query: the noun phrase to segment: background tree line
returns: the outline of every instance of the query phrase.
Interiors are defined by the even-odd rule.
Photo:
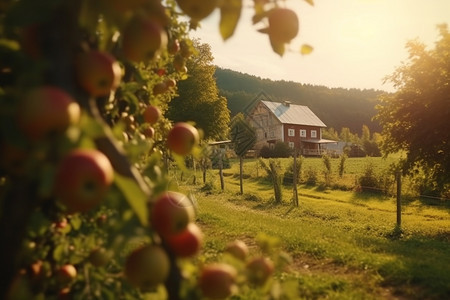
[[[216,82],[219,90],[219,94],[227,98],[228,107],[232,116],[240,112],[255,98],[257,94],[263,91],[274,101],[288,100],[295,104],[304,105],[308,106],[328,127],[339,129],[346,127],[355,133],[361,134],[362,125],[366,125],[371,132],[381,132],[381,127],[377,121],[371,120],[376,114],[376,106],[379,102],[378,97],[386,92],[372,89],[368,90],[336,88],[331,88],[282,80],[276,81],[217,67],[215,73]]]

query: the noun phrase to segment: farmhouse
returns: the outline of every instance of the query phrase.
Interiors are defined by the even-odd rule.
[[[322,139],[322,129],[327,127],[307,106],[293,104],[287,101],[281,103],[272,101],[262,93],[258,97],[246,115],[247,120],[256,131],[257,140],[254,147],[257,151],[266,146],[272,147],[276,142],[284,142],[291,148],[300,151],[297,153],[307,156],[319,156],[330,151],[325,148],[325,144],[336,143],[338,142],[333,140]]]

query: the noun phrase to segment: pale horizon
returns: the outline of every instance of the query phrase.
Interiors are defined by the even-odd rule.
[[[383,84],[383,78],[393,73],[408,57],[406,42],[416,39],[430,47],[434,47],[434,43],[438,38],[437,25],[445,23],[450,26],[450,0],[435,0],[431,1],[413,0],[314,0],[315,5],[311,6],[304,1],[294,0],[286,0],[286,6],[296,11],[300,20],[300,34],[288,46],[291,50],[282,57],[272,51],[267,35],[256,32],[261,26],[251,25],[252,8],[246,7],[243,11],[235,35],[224,42],[219,33],[219,14],[218,9],[209,17],[201,22],[201,28],[191,32],[191,37],[199,38],[201,42],[209,44],[214,58],[214,64],[220,67],[268,79],[290,81],[306,84],[325,86],[330,88],[363,89],[372,89],[390,91],[395,91],[389,84]],[[310,45],[315,49],[310,55],[300,55],[299,50],[302,44]]]

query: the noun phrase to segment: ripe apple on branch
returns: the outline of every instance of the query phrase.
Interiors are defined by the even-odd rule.
[[[75,295],[92,298],[94,294],[107,298],[109,289],[119,286],[124,297],[141,296],[141,292],[164,286],[169,299],[180,299],[182,282],[193,282],[184,277],[179,259],[189,260],[200,254],[204,236],[200,227],[194,223],[194,209],[186,196],[166,189],[168,180],[163,159],[172,157],[179,164],[187,155],[197,155],[200,139],[199,129],[186,122],[171,124],[165,116],[169,102],[176,92],[177,82],[189,76],[186,64],[196,52],[187,32],[217,9],[221,14],[219,29],[223,39],[231,38],[241,17],[242,1],[154,0],[44,1],[38,5],[36,1],[4,1],[0,6],[0,55],[0,103],[2,110],[2,124],[0,134],[2,194],[1,201],[0,238],[8,242],[0,261],[5,271],[0,282],[0,298],[15,297],[21,288],[44,298],[48,296],[71,297]],[[294,12],[284,7],[284,1],[254,1],[254,23],[262,22],[268,26],[263,32],[268,34],[273,50],[281,56],[285,47],[298,33],[298,18]],[[242,285],[233,266],[220,264],[198,269],[198,281],[188,287],[192,292],[206,296],[224,298],[236,292],[236,286]],[[32,272],[24,275],[22,271],[37,261],[42,262],[31,267],[38,272],[41,265],[49,267],[42,279],[47,283],[36,286],[30,284]],[[253,269],[271,271],[247,279],[262,284],[272,273],[270,264],[263,260],[264,264],[248,263],[249,275]],[[236,243],[226,250],[245,263],[249,255],[245,244]],[[20,171],[14,169],[16,164],[4,163],[3,156],[20,160]],[[51,227],[62,219],[67,221],[63,228]],[[179,14],[190,18],[190,25],[180,20]],[[124,131],[124,117],[129,124]],[[122,288],[125,281],[130,288]],[[111,261],[105,263],[106,254]]]

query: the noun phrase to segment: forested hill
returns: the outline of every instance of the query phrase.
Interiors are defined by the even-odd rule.
[[[360,134],[363,124],[367,125],[371,132],[380,132],[381,128],[377,122],[371,121],[376,112],[375,106],[378,102],[378,97],[384,91],[336,88],[329,88],[322,86],[318,86],[298,83],[290,81],[274,81],[226,69],[217,68],[215,73],[217,84],[221,95],[228,99],[228,108],[230,109],[232,116],[241,111],[261,92],[265,92],[272,100],[277,101],[289,100],[293,103],[308,106],[329,128],[332,127],[339,132],[343,126],[350,128],[351,132]]]

